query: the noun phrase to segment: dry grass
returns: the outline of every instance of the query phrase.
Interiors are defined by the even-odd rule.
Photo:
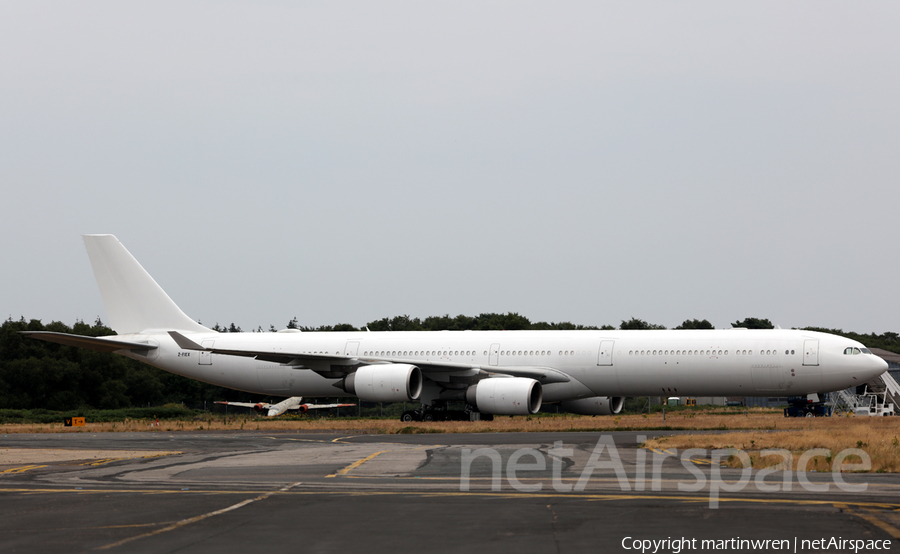
[[[760,457],[760,451],[766,449],[784,449],[792,452],[794,469],[801,453],[813,448],[824,448],[836,453],[849,448],[862,448],[871,458],[873,472],[900,472],[900,418],[833,417],[829,418],[784,418],[780,411],[753,409],[733,414],[723,414],[700,409],[667,414],[664,422],[662,414],[590,417],[572,415],[516,417],[497,416],[494,421],[462,422],[422,422],[404,423],[397,420],[375,419],[279,418],[269,419],[255,416],[215,417],[191,421],[161,421],[158,427],[149,420],[129,420],[113,423],[88,423],[83,427],[64,427],[62,423],[46,424],[0,424],[1,433],[74,433],[207,431],[314,432],[396,434],[523,432],[604,432],[620,430],[656,430],[660,429],[718,431],[741,430],[737,432],[690,434],[658,438],[648,441],[646,446],[656,448],[694,448],[713,449],[736,448],[748,452],[755,468],[769,467],[782,462],[781,456]],[[815,457],[806,469],[831,470],[831,458]],[[730,466],[741,466],[737,458],[728,461]]]
[[[886,417],[872,418],[859,417],[807,418],[792,418],[799,424],[792,430],[781,432],[759,431],[744,432],[691,434],[663,437],[647,441],[646,446],[654,448],[699,448],[708,450],[734,448],[745,451],[750,457],[754,468],[772,467],[782,463],[783,459],[780,455],[761,456],[760,451],[768,449],[783,449],[792,452],[792,469],[797,469],[797,463],[802,453],[815,448],[823,448],[831,451],[832,455],[851,448],[859,448],[868,454],[871,459],[871,472],[900,472],[900,418]],[[832,471],[832,457],[818,456],[811,459],[806,470]],[[726,462],[730,467],[741,467],[741,461],[735,457]],[[858,457],[850,457],[844,463],[856,463],[860,461]]]
[[[800,418],[785,419],[779,411],[751,409],[744,412],[726,415],[702,410],[667,413],[664,420],[663,414],[611,416],[545,415],[535,416],[496,416],[494,421],[462,422],[418,422],[406,423],[391,419],[368,419],[346,418],[341,419],[294,417],[265,418],[252,416],[209,417],[192,421],[160,421],[158,428],[151,420],[127,420],[123,422],[95,423],[88,422],[85,427],[64,427],[62,423],[44,424],[0,424],[0,433],[127,432],[164,431],[203,431],[248,430],[273,431],[285,430],[321,432],[330,431],[347,431],[386,434],[409,433],[472,433],[501,432],[599,431],[670,429],[701,430],[756,429],[800,429],[810,422]]]

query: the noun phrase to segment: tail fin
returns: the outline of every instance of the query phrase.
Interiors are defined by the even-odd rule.
[[[177,330],[189,332],[207,332],[211,331],[185,315],[140,264],[113,235],[82,235],[111,326],[119,334],[139,333],[150,330]]]

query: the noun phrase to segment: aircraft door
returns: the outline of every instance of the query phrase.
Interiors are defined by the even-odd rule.
[[[500,344],[492,344],[490,347],[490,351],[489,364],[492,366],[497,366],[499,362],[499,352]]]
[[[347,356],[354,357],[358,355],[359,341],[349,341],[346,343],[344,355]]]
[[[613,364],[612,358],[614,345],[614,340],[603,340],[600,344],[597,365],[600,366],[612,366]]]
[[[804,341],[804,349],[803,366],[818,366],[818,351],[819,341],[816,339],[808,339]]]
[[[207,351],[199,351],[199,365],[212,365],[211,356],[211,352]],[[201,345],[205,348],[213,348],[215,340],[204,340]]]

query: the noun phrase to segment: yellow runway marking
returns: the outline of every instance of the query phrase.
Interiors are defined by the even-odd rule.
[[[29,466],[24,466],[3,470],[1,473],[7,474],[22,473],[32,470],[47,467],[47,465],[27,465]]]
[[[334,474],[327,475],[326,478],[332,478],[338,476],[342,476],[363,464],[364,463],[378,456],[379,455],[389,451],[390,450],[385,450],[370,455],[365,458],[356,461],[351,464],[340,470]]]
[[[97,466],[102,465],[113,462],[132,458],[109,458],[107,459],[102,459],[90,461],[78,464],[84,466]]]
[[[364,458],[356,461],[335,473],[326,476],[326,478],[333,478],[339,476],[344,476],[349,472],[366,462],[384,453],[393,451],[395,450],[387,450],[383,451],[379,451]],[[423,446],[418,446],[409,450],[419,450],[427,448],[431,448],[440,445],[425,445]],[[378,443],[382,445],[386,443]]]
[[[159,453],[141,456],[137,456],[123,457],[100,459],[84,462],[78,465],[85,466],[98,466],[117,461],[137,459],[141,458],[145,459],[149,459],[162,457],[177,454],[181,454],[181,452],[166,452],[164,453]]]
[[[876,512],[869,506],[856,505],[865,510],[865,512],[851,509],[848,505],[850,503],[834,503],[834,506],[843,510],[848,513],[865,520],[886,532],[895,539],[900,539],[900,530],[876,517]]]
[[[173,530],[208,518],[235,510],[247,505],[267,498],[275,494],[285,492],[294,487],[300,484],[300,481],[281,488],[277,491],[269,491],[255,498],[248,499],[228,507],[205,514],[182,520],[163,528],[140,535],[129,538],[97,548],[97,550],[103,550],[116,547],[131,542],[135,540],[152,536]]]
[[[654,448],[648,448],[653,452],[659,455],[677,456],[677,454],[667,449],[658,450]],[[688,460],[697,465],[712,465],[712,460],[694,459],[692,458]]]
[[[316,439],[303,439],[295,438],[277,437],[268,437],[264,437],[273,440],[283,440],[288,441],[305,442],[324,443],[331,442],[333,441],[328,441]]]
[[[159,494],[228,495],[244,495],[261,494],[259,498],[279,494],[298,496],[331,495],[366,496],[488,497],[501,498],[521,498],[566,499],[591,501],[598,500],[664,500],[690,502],[706,502],[707,498],[703,496],[627,493],[568,493],[546,492],[531,493],[482,491],[381,491],[311,490],[307,491],[287,490],[301,484],[296,483],[278,491],[244,490],[202,490],[198,489],[187,491],[177,490],[139,489],[89,489],[79,490],[70,488],[60,489],[0,488],[0,493],[12,493],[27,494],[31,493],[126,494]],[[822,500],[779,498],[754,498],[720,497],[718,502],[815,506],[854,507],[867,510],[866,514],[853,511],[853,515],[868,516],[875,510],[900,510],[900,504],[868,501],[850,501],[836,504],[833,500]],[[889,525],[879,520],[881,528],[886,529]],[[895,529],[889,532],[899,532]]]

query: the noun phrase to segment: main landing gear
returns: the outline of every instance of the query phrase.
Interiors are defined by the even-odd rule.
[[[446,404],[440,404],[436,403],[429,406],[422,406],[415,410],[404,411],[400,418],[402,422],[423,421],[429,422],[434,421],[492,421],[494,417],[490,414],[483,414],[477,411],[473,406],[466,404],[464,409],[460,410],[456,409],[449,409]]]

